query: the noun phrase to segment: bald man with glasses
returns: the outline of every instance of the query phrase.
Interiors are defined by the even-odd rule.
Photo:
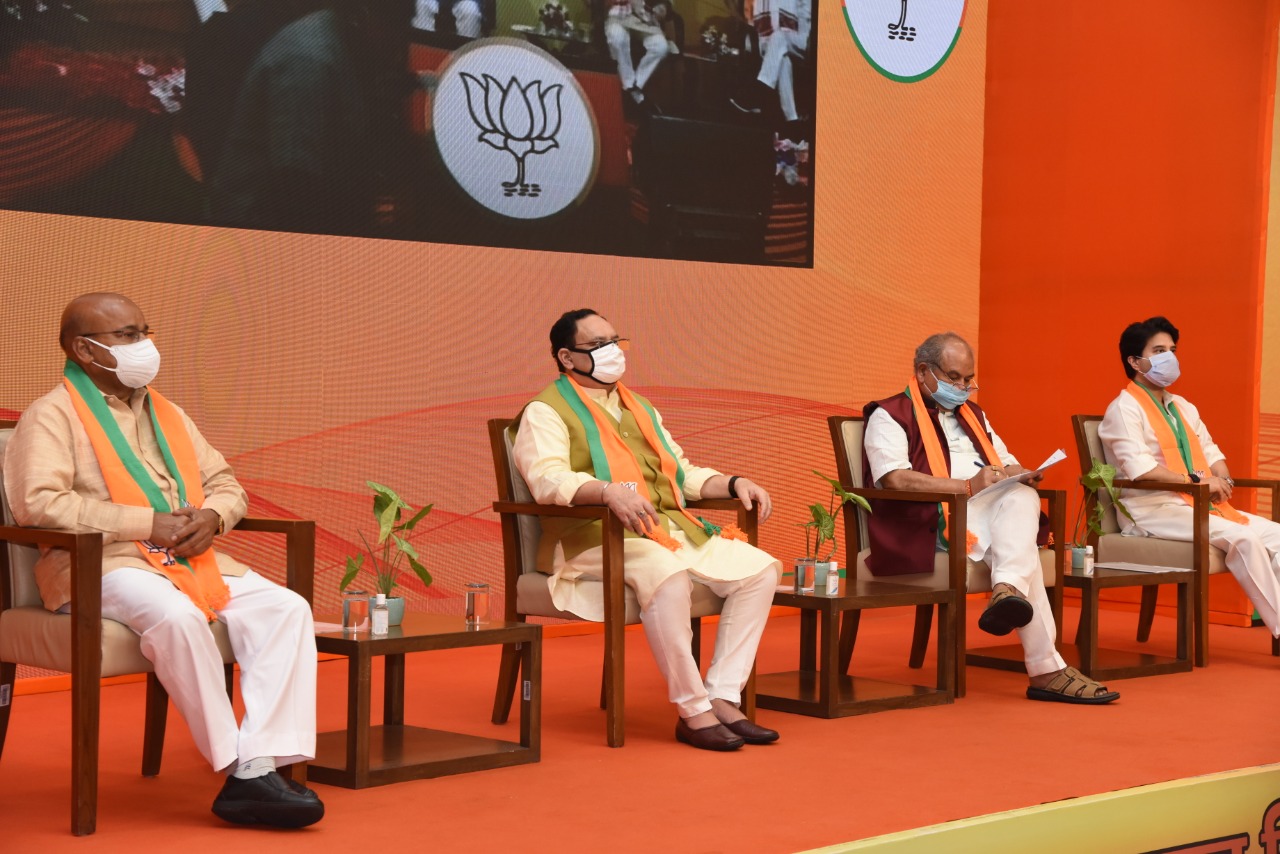
[[[883,489],[959,493],[968,496],[966,531],[953,530],[943,505],[873,499],[868,519],[870,546],[867,568],[876,576],[933,572],[936,552],[962,547],[970,560],[987,562],[991,570],[992,596],[980,619],[979,628],[996,636],[1018,631],[1030,680],[1028,698],[1082,704],[1107,704],[1120,696],[1068,666],[1055,648],[1056,626],[1044,584],[1038,545],[1047,535],[1037,492],[1030,486],[1018,483],[994,492],[986,491],[1001,480],[1026,472],[992,428],[985,413],[968,398],[976,390],[974,353],[963,337],[948,331],[930,336],[916,349],[911,377],[904,392],[864,406],[864,481]]]

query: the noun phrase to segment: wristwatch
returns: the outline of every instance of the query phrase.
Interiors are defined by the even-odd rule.
[[[1199,472],[1191,472],[1188,474],[1189,482],[1195,484],[1199,484],[1201,481],[1201,476]]]

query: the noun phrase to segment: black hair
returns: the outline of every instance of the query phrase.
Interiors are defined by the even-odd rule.
[[[558,358],[559,349],[574,348],[579,320],[599,314],[591,308],[582,308],[564,313],[553,325],[550,332],[551,353],[559,371],[564,374],[565,370]]]
[[[1179,331],[1164,316],[1154,316],[1143,321],[1132,323],[1124,329],[1120,337],[1119,348],[1122,363],[1127,376],[1131,381],[1137,373],[1128,361],[1130,357],[1141,358],[1147,345],[1154,336],[1161,333],[1168,333],[1176,346],[1179,339]]]

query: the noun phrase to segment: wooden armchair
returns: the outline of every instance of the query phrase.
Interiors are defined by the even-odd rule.
[[[1091,514],[1098,503],[1103,507],[1101,535],[1090,532],[1088,543],[1093,546],[1096,562],[1123,562],[1191,569],[1195,575],[1192,586],[1194,641],[1194,665],[1208,665],[1208,576],[1228,572],[1223,551],[1210,545],[1208,523],[1210,507],[1209,489],[1206,484],[1177,484],[1142,482],[1116,479],[1112,485],[1122,489],[1176,492],[1191,495],[1193,514],[1191,542],[1145,537],[1126,536],[1121,533],[1117,512],[1105,490],[1086,496],[1086,512]],[[1082,474],[1086,473],[1094,460],[1107,459],[1098,431],[1102,415],[1074,415],[1072,419]],[[1139,642],[1148,641],[1156,609],[1158,587],[1143,587],[1137,634]],[[1271,490],[1272,519],[1280,522],[1280,480],[1234,477],[1236,489]],[[1280,656],[1280,639],[1272,637],[1272,655]]]
[[[501,517],[504,558],[504,621],[521,623],[529,616],[577,620],[582,618],[554,607],[545,574],[536,570],[536,555],[541,532],[539,517],[599,518],[603,525],[604,574],[600,592],[605,606],[601,707],[606,710],[606,737],[610,747],[621,747],[624,742],[624,626],[639,622],[639,605],[632,591],[623,582],[623,525],[606,506],[564,506],[536,504],[511,458],[511,419],[491,419],[488,425],[499,499],[492,507]],[[519,650],[504,645],[492,717],[494,723],[506,723],[519,676]],[[690,502],[689,509],[737,512],[737,523],[753,545],[757,542],[758,522],[757,509],[745,510],[739,501],[726,499]],[[699,658],[701,618],[719,613],[724,602],[703,585],[694,585],[692,614],[694,658]],[[754,718],[754,673],[743,695],[743,712]]]
[[[101,617],[102,534],[16,527],[0,482],[0,544],[0,653],[0,757],[2,753],[12,708],[17,664],[71,674],[72,732],[71,831],[76,836],[92,834],[96,827],[100,694],[101,677],[148,673],[142,767],[144,777],[159,774],[169,698],[154,674],[151,663],[141,654],[138,636],[122,624]],[[286,537],[286,578],[288,586],[311,602],[313,594],[315,525],[312,521],[245,518],[234,530],[279,533]],[[35,582],[33,570],[40,546],[64,549],[70,553],[72,570],[72,614],[49,613],[43,606]],[[223,623],[211,625],[226,666],[228,693],[232,690],[234,656]],[[0,458],[13,431],[11,422],[0,425]]]
[[[954,530],[966,530],[967,498],[962,494],[876,489],[863,484],[863,445],[864,419],[860,416],[830,416],[828,422],[834,447],[839,480],[845,489],[869,499],[947,504]],[[934,572],[885,576],[881,580],[931,590],[958,590],[958,600],[963,606],[965,593],[991,591],[990,568],[986,563],[969,560],[962,551],[953,550],[936,554]],[[1017,644],[984,647],[974,651],[967,651],[967,625],[962,606],[954,622],[954,638],[939,638],[939,661],[944,660],[944,645],[954,644],[955,678],[955,697],[965,696],[965,672],[967,664],[1014,671],[1024,671],[1022,647]],[[1040,552],[1042,568],[1060,642],[1061,628],[1065,530],[1065,493],[1061,491],[1036,490],[1047,503],[1053,546]],[[870,576],[865,563],[870,550],[865,512],[849,503],[844,508],[846,567],[851,584],[861,575]],[[912,667],[922,667],[933,618],[933,603],[916,604],[916,620],[909,662]],[[844,672],[848,669],[856,641],[860,612],[852,611],[846,614],[841,626],[840,665]]]

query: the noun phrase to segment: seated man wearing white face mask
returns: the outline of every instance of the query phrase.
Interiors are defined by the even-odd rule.
[[[1166,389],[1181,376],[1176,351],[1180,333],[1166,318],[1159,316],[1129,325],[1123,332],[1118,346],[1129,384],[1108,407],[1098,432],[1108,462],[1116,467],[1120,478],[1138,481],[1209,484],[1213,509],[1209,518],[1209,543],[1225,552],[1227,566],[1275,637],[1280,635],[1280,523],[1237,510],[1229,505],[1233,484],[1224,454],[1216,445],[1193,404]],[[1193,513],[1189,496],[1180,493],[1124,490],[1121,496],[1134,521],[1120,520],[1128,526],[1124,533],[1187,541],[1193,540]]]
[[[945,505],[872,499],[873,512],[868,518],[870,549],[867,565],[874,576],[933,572],[936,551],[962,547],[970,559],[987,562],[991,570],[992,596],[979,621],[980,629],[999,636],[1017,630],[1030,683],[1025,692],[1030,699],[1094,705],[1112,702],[1120,696],[1068,665],[1055,648],[1056,627],[1044,583],[1037,541],[1048,530],[1042,525],[1039,496],[1032,487],[1020,483],[1002,492],[987,492],[994,483],[1025,472],[969,395],[976,390],[974,353],[966,341],[954,332],[931,335],[915,350],[912,375],[904,392],[865,406],[864,480],[884,489],[960,493],[968,495],[966,531],[953,530]]]
[[[749,479],[691,465],[650,403],[622,384],[627,343],[606,319],[588,308],[566,313],[551,327],[551,352],[561,375],[522,410],[516,429],[513,459],[537,502],[562,505],[606,504],[628,530],[624,542],[625,583],[637,594],[644,631],[679,714],[675,738],[698,748],[723,751],[775,741],[779,733],[748,721],[738,708],[779,579],[780,561],[749,544],[735,527],[716,528],[684,510],[684,499],[737,498],[748,508],[758,504],[761,521],[767,519],[772,505],[768,493]],[[590,520],[543,518],[538,560],[556,606],[589,620],[604,620],[600,597],[586,592],[602,578],[601,524]],[[725,599],[712,660],[704,683],[691,652],[691,593],[693,584],[703,584]]]
[[[188,725],[197,747],[214,769],[229,775],[213,805],[213,813],[233,823],[302,828],[321,819],[325,809],[314,792],[276,773],[277,765],[314,758],[316,661],[313,620],[307,601],[212,548],[214,538],[244,517],[248,499],[222,455],[210,446],[184,412],[148,386],[159,370],[160,357],[141,309],[121,294],[96,293],[73,299],[61,317],[60,343],[67,357],[62,382],[24,412],[4,454],[4,480],[13,515],[19,525],[103,533],[102,616],[126,625],[140,636],[141,649]],[[45,550],[34,569],[45,607],[65,611],[71,603],[69,556],[64,550]],[[239,726],[225,688],[223,663],[208,624],[223,621],[240,667],[245,716]]]

